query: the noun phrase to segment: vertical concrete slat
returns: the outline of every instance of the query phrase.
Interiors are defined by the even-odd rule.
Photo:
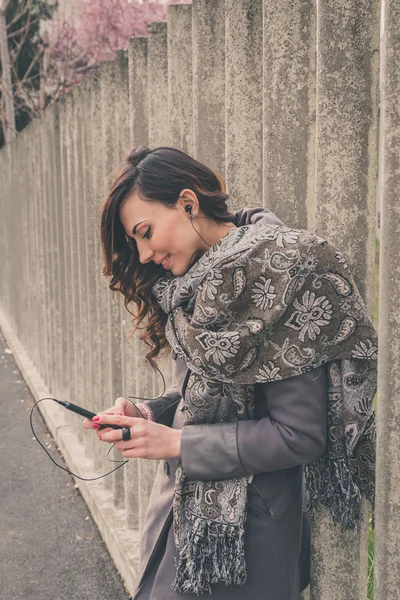
[[[118,92],[116,99],[115,106],[116,156],[116,160],[119,168],[122,167],[124,157],[130,148],[130,124],[129,101],[129,78],[128,51],[118,51],[116,61],[116,88]],[[121,370],[119,384],[115,391],[116,397],[121,396],[125,397],[128,395],[127,380],[127,331],[128,313],[124,305],[124,298],[120,293],[114,298],[119,307],[120,339]],[[116,505],[120,508],[125,508],[125,504],[126,492],[125,487],[128,462],[124,467],[115,472],[115,486],[118,486],[118,493],[115,497]],[[118,458],[123,459],[122,454]]]
[[[129,39],[128,55],[129,71],[129,105],[131,146],[141,144],[147,146],[149,137],[148,130],[148,92],[147,37],[138,37]]]
[[[51,108],[43,112],[42,122],[45,135],[43,139],[46,147],[44,155],[44,195],[46,216],[45,221],[46,261],[46,291],[44,292],[47,300],[47,308],[46,328],[48,332],[48,387],[51,394],[54,394],[55,360],[55,349],[56,341],[54,327],[54,285],[55,281],[54,272],[54,249],[52,236],[54,219],[53,210],[53,196],[51,187],[52,173],[52,131]]]
[[[128,54],[129,82],[129,105],[131,146],[141,145],[148,146],[148,76],[147,53],[147,38],[132,38],[129,43]],[[132,459],[126,464],[125,491],[126,523],[129,529],[139,529],[139,507],[140,503],[139,494],[139,467],[140,459]],[[141,382],[141,371],[138,367],[138,356],[143,350],[143,343],[139,339],[140,332],[136,331],[126,344],[125,356],[127,396],[136,396],[140,394],[142,389]],[[133,330],[135,322],[129,317],[129,331]],[[129,308],[134,314],[138,308],[134,303]],[[135,404],[137,401],[134,397],[132,400]]]
[[[169,145],[168,108],[168,28],[166,22],[154,22],[148,25],[148,41],[147,67],[148,79],[148,120],[149,142],[150,147]],[[147,460],[140,460],[138,464],[139,476],[139,526],[140,532],[142,526],[157,468],[159,461]],[[141,397],[150,398],[154,397],[157,381],[155,373],[149,363],[144,359],[146,346],[142,344],[136,357],[136,371],[141,374],[139,392]]]
[[[262,134],[263,118],[263,92],[262,85],[263,61],[262,0],[240,0],[233,3],[226,2],[225,9],[225,113],[226,143],[225,150],[227,190],[230,196],[229,209],[233,211],[243,207],[262,206],[263,174],[263,138]]]
[[[91,316],[93,323],[93,335],[91,345],[92,349],[93,387],[93,400],[92,409],[95,413],[105,409],[108,398],[107,388],[108,384],[108,374],[104,367],[107,353],[107,331],[105,325],[106,306],[105,302],[106,298],[104,291],[105,283],[101,273],[102,263],[102,257],[100,235],[100,205],[104,196],[103,173],[103,166],[100,157],[102,149],[101,89],[101,73],[98,69],[91,77],[90,112],[91,135],[88,158],[90,164],[91,180],[91,195],[88,228],[88,234],[92,250],[92,263],[93,278],[89,287],[90,298],[93,302],[93,312]],[[107,472],[110,464],[106,459],[101,447],[94,444],[94,465],[97,472]],[[110,478],[106,478],[103,482],[105,486],[112,484]]]
[[[66,387],[67,400],[72,402],[71,390],[76,389],[75,333],[74,284],[73,280],[71,250],[72,241],[71,230],[71,221],[70,210],[72,190],[71,181],[71,161],[72,153],[71,149],[72,139],[72,127],[71,127],[73,103],[72,92],[69,92],[65,97],[65,129],[64,133],[65,155],[64,188],[63,209],[65,261],[65,283],[66,319],[65,330],[68,337],[68,359],[66,364],[68,371],[68,377]]]
[[[91,103],[91,90],[92,78],[88,77],[80,85],[80,98],[81,106],[80,110],[81,124],[81,161],[80,168],[81,190],[81,218],[79,234],[80,238],[80,252],[82,259],[81,264],[83,285],[82,290],[82,317],[85,329],[83,335],[84,369],[84,384],[85,406],[95,413],[94,396],[95,391],[93,380],[97,373],[95,369],[97,355],[94,346],[94,326],[93,317],[96,313],[96,303],[94,273],[95,265],[93,261],[94,253],[94,225],[91,212],[93,207],[92,190],[92,181],[93,173]],[[87,453],[93,458],[100,445],[96,435],[91,434],[91,432],[85,432],[85,445]]]
[[[63,315],[65,308],[63,301],[63,268],[64,254],[62,228],[62,210],[61,203],[62,199],[61,162],[61,150],[60,101],[54,105],[52,113],[53,121],[53,185],[54,195],[53,199],[54,211],[54,220],[52,225],[54,245],[54,285],[55,319],[54,334],[56,338],[56,368],[54,394],[61,400],[64,393],[63,384],[63,376],[64,356],[63,352],[65,331],[63,328]]]
[[[323,0],[318,4],[317,75],[315,231],[344,251],[361,294],[371,315],[373,314],[374,291],[375,216],[377,165],[378,59],[379,37],[379,2],[346,0],[334,5]],[[324,600],[332,597],[332,587],[337,598],[364,600],[367,596],[368,566],[368,505],[363,497],[362,506],[364,518],[357,531],[342,532],[334,527],[328,510],[324,506],[312,530],[311,549],[312,553],[310,598]]]
[[[25,130],[25,147],[24,151],[26,159],[26,168],[27,178],[29,182],[29,195],[27,198],[27,220],[29,224],[27,233],[28,237],[28,254],[26,258],[28,265],[28,315],[30,324],[26,341],[26,349],[29,356],[33,361],[33,354],[32,350],[34,345],[35,327],[35,322],[33,317],[34,313],[34,275],[35,253],[35,246],[34,242],[35,238],[34,221],[34,200],[32,187],[33,179],[32,156],[28,150],[31,139],[31,128]]]
[[[101,69],[101,96],[102,118],[103,154],[103,167],[104,195],[108,194],[110,186],[110,178],[117,165],[116,150],[115,122],[116,74],[114,61],[102,62]],[[107,309],[103,316],[107,321],[107,345],[108,349],[106,370],[109,379],[108,386],[107,408],[115,403],[115,399],[120,395],[121,377],[121,318],[118,297],[108,288],[108,282],[104,281],[105,285],[104,290]],[[123,502],[124,493],[123,484],[124,471],[120,469],[113,474],[112,483],[115,505],[120,506]],[[114,451],[116,459],[121,457],[120,452]]]
[[[201,162],[203,162],[225,177],[225,0],[193,0],[192,7],[193,63],[193,119],[194,141],[194,157]]]
[[[378,159],[379,32],[380,14],[379,3],[372,0],[344,0],[333,7],[323,0],[319,3],[318,16],[317,69],[316,200],[316,225],[320,236],[328,235],[330,240],[347,251],[349,260],[353,266],[354,276],[361,293],[372,314],[375,249],[376,192]]]
[[[57,361],[57,348],[58,340],[56,334],[56,309],[55,304],[56,282],[56,250],[54,237],[55,217],[54,186],[54,157],[53,153],[54,143],[54,125],[53,108],[49,106],[44,115],[47,137],[47,162],[48,160],[46,184],[48,200],[47,204],[48,208],[48,226],[47,230],[48,240],[48,257],[49,279],[49,290],[48,288],[50,312],[48,322],[50,334],[50,355],[49,359],[50,371],[50,375],[49,388],[54,395],[56,377]]]
[[[67,396],[71,379],[71,350],[72,338],[71,315],[72,311],[71,302],[71,289],[69,277],[68,218],[68,180],[67,157],[67,133],[68,105],[68,97],[63,97],[58,101],[59,111],[60,137],[60,195],[59,200],[58,231],[60,252],[59,273],[60,296],[61,302],[62,350],[62,360],[64,367],[61,374],[62,378],[60,385],[63,396],[62,400],[68,400]]]
[[[31,213],[32,241],[32,255],[33,259],[32,266],[32,316],[32,345],[30,349],[30,356],[33,363],[38,367],[38,355],[40,348],[40,326],[37,308],[38,283],[39,279],[38,274],[39,267],[38,258],[38,230],[37,199],[37,170],[36,166],[37,160],[37,153],[32,152],[30,155],[31,177],[31,205],[32,209]],[[36,132],[37,123],[33,122],[30,132],[31,136],[29,142],[33,145]]]
[[[294,2],[285,0],[278,5],[264,0],[263,5],[263,21],[264,37],[263,60],[264,112],[263,120],[264,156],[263,190],[264,204],[279,216],[287,226],[307,229],[307,203],[313,204],[312,194],[314,151],[314,128],[315,52],[316,11],[315,2],[298,0]]]
[[[169,145],[168,108],[168,62],[167,39],[167,22],[153,22],[148,25],[148,86],[149,120],[148,124],[149,130],[149,144],[151,147],[158,146]]]
[[[398,434],[400,427],[400,268],[399,264],[400,246],[400,173],[399,160],[400,136],[400,0],[384,0],[382,63],[382,103],[382,174],[380,233],[379,285],[379,321],[377,445],[375,528],[374,575],[374,600],[396,600],[399,595],[400,569],[400,448]]]
[[[168,22],[168,103],[169,129],[169,144],[193,156],[194,152],[193,117],[193,85],[192,62],[192,5],[169,5],[167,10]]]
[[[47,165],[46,166],[47,151],[44,126],[42,122],[38,120],[38,165],[39,185],[38,194],[39,222],[40,226],[39,247],[41,274],[39,286],[39,303],[41,315],[42,338],[41,355],[42,360],[40,372],[45,382],[49,380],[49,348],[48,315],[49,310],[48,301],[48,273],[47,226],[48,222],[47,199],[46,188],[45,184]]]
[[[76,190],[78,154],[77,144],[79,109],[79,90],[76,86],[71,92],[68,134],[69,139],[68,148],[68,162],[69,196],[68,200],[69,216],[69,230],[68,247],[70,259],[70,283],[72,290],[72,317],[73,341],[71,361],[72,361],[73,378],[69,393],[70,400],[78,404],[77,398],[82,398],[83,394],[82,387],[82,349],[81,345],[82,333],[80,302],[80,289],[81,281],[79,244],[77,222],[77,201]],[[79,425],[83,419],[72,412],[69,416],[73,427],[78,432],[79,440],[83,442],[83,433]]]
[[[35,310],[37,322],[39,327],[37,343],[38,350],[35,365],[40,373],[44,374],[46,355],[46,346],[45,337],[46,333],[44,325],[44,313],[42,293],[45,288],[44,281],[44,264],[43,241],[43,224],[41,186],[42,175],[41,162],[42,145],[40,135],[40,122],[38,119],[35,124],[35,145],[37,150],[35,160],[35,201],[36,223],[36,245],[37,275],[35,283],[36,289],[36,306]]]
[[[91,387],[91,355],[89,342],[88,309],[87,262],[88,258],[86,245],[87,225],[87,198],[84,178],[86,172],[83,167],[85,158],[84,153],[85,118],[84,105],[86,98],[84,91],[87,82],[83,82],[76,88],[74,117],[75,125],[75,162],[74,169],[75,173],[74,200],[74,217],[76,233],[76,263],[75,267],[78,271],[80,283],[77,296],[79,310],[77,315],[79,326],[78,346],[79,352],[77,369],[78,377],[78,387],[76,391],[77,397],[81,399],[78,403],[88,408],[90,402],[89,398]],[[76,425],[79,437],[85,445],[86,450],[89,454],[92,446],[92,435],[82,428],[82,417],[78,416]]]

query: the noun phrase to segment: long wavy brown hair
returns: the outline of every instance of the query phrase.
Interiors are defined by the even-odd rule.
[[[144,264],[140,262],[136,241],[127,235],[119,217],[119,208],[132,193],[138,193],[142,200],[151,203],[160,203],[172,209],[177,202],[181,189],[188,188],[196,193],[201,211],[215,222],[234,222],[235,215],[227,209],[228,196],[223,178],[216,172],[177,148],[162,146],[153,149],[143,146],[136,146],[126,155],[124,164],[118,173],[110,191],[101,208],[101,228],[100,232],[103,256],[102,276],[110,278],[109,289],[123,294],[125,308],[132,316],[131,321],[136,321],[136,325],[129,335],[133,335],[138,328],[146,330],[139,336],[151,349],[146,356],[153,368],[152,359],[165,349],[164,356],[169,354],[171,349],[165,335],[167,316],[151,292],[151,288],[160,277],[165,276],[165,271],[162,266],[152,261]],[[132,313],[128,306],[133,302],[137,307],[136,313]],[[194,262],[200,257],[195,255]],[[145,326],[138,327],[143,321]]]

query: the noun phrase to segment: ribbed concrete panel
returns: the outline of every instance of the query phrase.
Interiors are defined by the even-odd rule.
[[[16,141],[19,140],[18,149],[18,166],[19,172],[18,191],[20,206],[19,212],[16,216],[19,220],[19,234],[18,239],[19,251],[21,255],[20,270],[18,274],[18,287],[17,291],[19,304],[18,310],[19,314],[19,326],[18,336],[26,348],[28,344],[29,314],[28,270],[28,231],[27,208],[28,200],[26,186],[26,158],[24,150],[24,140],[22,136],[17,136]],[[9,197],[4,187],[0,196]],[[3,220],[2,206],[0,201],[0,220]],[[0,167],[0,181],[3,183],[2,172]],[[0,252],[2,252],[1,243],[0,244]],[[1,153],[0,155],[0,165],[1,163]],[[0,226],[0,236],[2,235]]]
[[[13,174],[14,162],[14,152],[12,146],[7,147],[6,165],[8,170],[7,176],[8,184],[8,195],[4,207],[5,223],[10,224],[12,221],[12,204],[10,200],[13,196],[14,178]],[[2,285],[2,294],[4,298],[4,305],[6,313],[14,330],[15,330],[15,315],[12,309],[11,300],[11,287]],[[4,281],[12,281],[13,263],[12,253],[10,253],[9,259],[4,266]],[[4,247],[4,252],[8,254],[8,248],[12,248],[11,226],[3,231]]]
[[[63,203],[64,215],[64,236],[65,258],[65,277],[67,312],[67,325],[66,332],[69,338],[68,347],[69,352],[68,361],[69,377],[67,385],[68,400],[73,401],[71,394],[71,390],[76,390],[77,385],[76,376],[76,351],[75,338],[76,334],[75,321],[75,276],[73,268],[74,263],[72,259],[72,254],[75,253],[74,248],[73,240],[71,207],[73,190],[73,179],[72,175],[73,155],[73,95],[71,91],[66,97],[65,109],[65,195]]]
[[[151,147],[164,145],[169,145],[168,116],[168,63],[167,40],[167,22],[155,22],[148,25],[148,103],[149,119],[148,123],[149,131],[149,144]]]
[[[67,230],[68,224],[67,200],[68,192],[67,153],[67,96],[58,101],[59,113],[60,135],[60,174],[61,186],[59,223],[60,255],[60,295],[62,306],[62,326],[63,330],[62,343],[62,357],[64,368],[62,372],[62,379],[61,388],[65,397],[61,399],[68,400],[66,396],[68,392],[70,383],[71,359],[71,342],[72,328],[69,324],[71,323],[71,288],[68,278],[69,251]]]
[[[262,197],[263,181],[262,175],[263,159],[262,116],[263,109],[262,86],[263,63],[262,30],[262,0],[240,0],[231,3],[227,2],[225,7],[226,15],[225,43],[226,55],[225,115],[226,129],[226,174],[227,190],[230,195],[229,209],[233,211],[245,206],[262,206],[263,201]]]
[[[168,5],[168,101],[169,123],[169,145],[176,147],[193,156],[194,152],[193,117],[192,46],[192,5]]]
[[[33,189],[34,176],[33,173],[33,160],[32,153],[26,156],[27,175],[30,182],[30,189],[27,216],[29,227],[29,271],[28,276],[29,302],[29,317],[30,321],[29,336],[29,344],[27,349],[33,361],[36,358],[35,353],[38,327],[36,318],[34,320],[35,294],[34,290],[35,286],[36,251],[35,242],[35,237],[36,231],[34,223],[34,215],[35,211]],[[28,148],[33,141],[33,126],[27,132],[25,141]]]
[[[201,162],[205,163],[225,177],[225,0],[193,0],[192,7],[193,63],[193,116],[194,138],[194,157]]]
[[[55,229],[56,217],[55,180],[54,174],[55,170],[54,147],[54,108],[50,108],[45,111],[43,120],[45,125],[47,144],[47,168],[46,179],[47,201],[48,212],[47,223],[48,271],[48,288],[47,292],[49,300],[49,319],[48,323],[49,337],[49,355],[50,377],[49,387],[54,395],[57,384],[59,357],[58,351],[59,343],[59,339],[57,333],[57,307],[56,303],[57,285],[57,258],[56,227]]]
[[[148,76],[148,124],[149,138],[148,145],[152,147],[169,145],[168,108],[168,61],[167,22],[153,22],[148,27],[148,54],[147,58]],[[139,522],[140,528],[143,523],[153,482],[159,461],[143,460],[138,462],[139,472]],[[144,397],[151,398],[155,395],[157,387],[157,379],[152,368],[143,358],[147,352],[146,345],[142,342],[138,350],[136,369],[141,373],[139,395]]]
[[[326,238],[346,253],[356,282],[372,316],[374,296],[374,273],[377,158],[377,104],[378,82],[379,15],[378,2],[357,2],[349,0],[334,4],[323,1],[319,3],[318,17],[317,65],[316,176],[315,228],[319,235]],[[334,527],[327,510],[323,511],[317,526],[312,530],[312,573],[311,598],[321,600],[331,598],[333,588],[337,597],[365,600],[367,596],[368,566],[368,504],[363,500],[364,520],[358,531],[342,533]]]
[[[39,212],[41,227],[41,241],[40,246],[43,282],[42,293],[43,321],[44,344],[41,350],[44,361],[43,375],[46,381],[51,385],[51,372],[50,365],[51,349],[50,304],[50,296],[49,285],[51,280],[50,275],[48,230],[49,226],[49,195],[47,187],[48,168],[49,158],[48,154],[49,150],[46,127],[45,119],[43,119],[39,131],[40,147],[38,148],[39,164],[39,179],[40,183],[39,204]]]
[[[120,394],[121,370],[121,353],[120,310],[117,299],[114,299],[113,295],[108,286],[108,282],[103,278],[104,310],[100,313],[105,322],[104,339],[108,352],[103,354],[103,365],[108,378],[107,387],[104,391],[102,400],[104,404],[103,410],[114,404],[115,400]],[[102,125],[103,171],[104,192],[103,199],[108,194],[115,169],[117,165],[115,125],[116,77],[115,62],[110,61],[101,63],[101,103]],[[118,506],[122,496],[117,474],[117,477],[108,478],[104,480],[110,485],[110,478],[113,485],[114,500]]]
[[[377,488],[374,567],[375,587],[374,600],[395,600],[399,597],[400,565],[400,448],[399,442],[400,420],[400,268],[399,264],[400,248],[400,168],[399,164],[400,134],[400,0],[386,0],[384,6],[383,70],[382,77],[382,138],[383,158],[381,213],[379,303],[379,326],[378,395],[377,450],[376,484]]]
[[[343,0],[333,5],[324,1],[319,3],[317,63],[316,206],[316,228],[321,236],[325,236],[346,252],[357,284],[372,314],[373,307],[377,168],[378,164],[378,139],[377,135],[378,115],[379,47],[379,3],[372,0]]]
[[[123,158],[134,145],[175,145],[221,173],[226,179],[232,209],[265,204],[289,225],[314,230],[344,251],[361,292],[372,314],[373,300],[377,157],[379,2],[347,0],[331,3],[311,1],[270,3],[263,0],[194,0],[192,5],[168,6],[168,23],[150,23],[147,37],[130,39],[128,51],[119,52],[116,61],[101,64],[101,68],[22,131],[11,144],[0,150],[0,316],[14,351],[21,343],[27,355],[22,371],[31,387],[36,376],[55,397],[76,402],[97,412],[108,408],[118,396],[138,396],[134,402],[162,394],[162,377],[143,359],[149,348],[139,339],[140,331],[128,339],[134,324],[121,296],[112,293],[101,272],[100,208]],[[399,0],[386,0],[382,115],[383,133],[380,293],[380,327],[377,493],[375,540],[375,599],[397,600],[400,575],[398,514],[400,453],[397,444],[399,387],[398,296],[400,273],[397,265],[400,210],[398,194],[400,9]],[[137,573],[138,540],[158,462],[135,459],[111,476],[82,488],[112,555],[131,589]],[[312,583],[302,598],[359,600],[367,597],[367,562],[368,504],[363,500],[364,521],[359,532],[342,533],[322,506],[312,529]],[[82,418],[65,411],[66,424],[48,420],[59,441],[59,430],[73,434],[78,459],[73,470],[87,476],[102,475],[116,466],[105,458],[109,446],[99,442],[95,433],[82,430]],[[157,362],[169,388],[172,380],[170,359]],[[61,444],[70,460],[68,444]]]
[[[61,203],[62,199],[61,180],[61,161],[60,138],[61,134],[60,125],[60,104],[59,102],[54,105],[52,112],[53,142],[53,184],[54,194],[53,198],[54,206],[54,220],[52,225],[54,240],[54,282],[55,322],[55,334],[57,342],[56,349],[56,372],[54,388],[53,392],[57,398],[62,399],[64,395],[63,382],[63,372],[64,368],[63,355],[63,349],[65,332],[63,318],[65,311],[63,300],[62,273],[64,257],[64,253],[62,227],[62,208]]]
[[[263,135],[264,139],[264,204],[279,216],[290,227],[307,228],[307,199],[312,189],[313,178],[312,167],[314,159],[314,130],[311,124],[314,120],[315,60],[315,2],[298,0],[294,1],[285,0],[275,4],[265,0],[263,4],[264,50],[264,75],[263,79],[264,95]]]
[[[94,324],[92,342],[93,392],[93,412],[99,412],[107,408],[106,402],[108,398],[107,387],[109,385],[108,372],[105,368],[108,346],[106,323],[106,306],[105,281],[101,274],[102,260],[100,237],[100,206],[104,197],[103,166],[99,156],[99,151],[102,147],[101,83],[101,74],[98,70],[91,77],[90,113],[91,131],[88,159],[90,161],[92,178],[90,212],[89,224],[90,228],[90,239],[93,246],[92,281],[89,287],[89,292],[94,301],[92,318]],[[109,471],[110,464],[106,459],[100,443],[94,445],[95,451],[95,467],[97,473],[105,473]],[[110,478],[106,483],[111,486]]]
[[[128,55],[128,51],[119,51],[117,55],[115,74],[116,80],[116,89],[118,89],[115,100],[115,112],[116,156],[117,164],[119,169],[129,148],[130,142],[129,88],[129,76]],[[116,390],[116,394],[115,399],[119,396],[125,396],[126,386],[126,324],[128,313],[124,307],[124,298],[119,294],[115,296],[115,302],[118,303],[119,313],[120,341],[120,351],[121,363],[120,380]],[[123,508],[125,504],[125,486],[126,466],[118,470],[113,474],[114,480],[115,497],[116,507]],[[113,452],[118,460],[124,459],[119,451]]]
[[[148,135],[149,130],[148,121],[148,75],[147,52],[147,38],[132,38],[129,43],[128,55],[129,61],[129,107],[130,119],[131,147],[141,145],[148,146],[149,142]],[[131,459],[126,466],[125,489],[126,522],[128,527],[132,529],[139,529],[140,518],[139,511],[140,502],[139,497],[139,459]],[[136,331],[134,335],[126,343],[126,386],[127,390],[126,397],[143,395],[142,374],[138,358],[143,352],[143,343],[139,338],[140,332]],[[128,321],[127,326],[129,332],[133,330],[135,323],[128,314]],[[135,313],[137,308],[133,303],[130,308],[131,312]],[[132,402],[137,403],[138,399],[130,398]]]
[[[31,180],[32,184],[31,193],[31,225],[33,230],[32,243],[33,256],[32,273],[32,312],[31,316],[32,320],[32,326],[34,330],[33,344],[31,350],[31,354],[33,362],[40,369],[41,365],[39,360],[41,339],[40,332],[41,325],[38,310],[38,289],[40,289],[40,281],[37,285],[39,278],[38,241],[38,221],[37,198],[37,153],[31,153]],[[35,136],[37,133],[37,123],[34,122],[31,131],[31,144],[35,144]]]
[[[91,247],[89,243],[90,211],[90,188],[91,166],[88,161],[88,144],[90,137],[90,94],[89,83],[87,79],[77,88],[78,96],[76,121],[77,131],[76,158],[77,158],[75,191],[76,221],[78,244],[78,262],[81,282],[79,294],[80,301],[81,341],[82,362],[80,372],[81,379],[82,400],[81,404],[85,407],[93,410],[93,388],[92,384],[93,370],[91,345],[93,324],[91,323],[90,316],[94,308],[90,301],[89,294],[89,277],[92,255],[89,251]],[[93,435],[85,430],[80,426],[79,430],[84,442],[87,454],[91,457],[93,448]]]
[[[41,373],[46,377],[47,375],[47,358],[48,354],[47,349],[46,302],[42,295],[46,289],[46,276],[44,238],[44,221],[42,181],[43,175],[42,159],[43,149],[43,145],[41,133],[42,128],[40,121],[35,122],[36,138],[36,146],[35,169],[36,173],[35,180],[35,201],[37,244],[36,249],[37,264],[38,266],[36,283],[37,287],[36,298],[36,317],[38,321],[40,329],[38,344],[39,353],[37,365]]]
[[[69,194],[69,207],[70,233],[68,241],[70,256],[71,275],[70,282],[72,290],[73,324],[73,337],[74,341],[72,358],[74,370],[73,377],[73,385],[70,389],[70,397],[72,402],[84,397],[82,364],[83,364],[81,302],[82,271],[80,265],[81,258],[78,222],[80,215],[81,201],[81,192],[76,184],[79,177],[79,164],[82,159],[79,149],[80,133],[80,99],[79,88],[74,88],[71,94],[71,107],[69,127],[68,160]],[[80,441],[83,442],[84,431],[81,426],[82,419],[78,415],[71,413],[71,420],[76,428]]]
[[[129,74],[129,93],[130,115],[131,146],[140,144],[148,145],[148,94],[147,37],[130,38],[128,50]]]

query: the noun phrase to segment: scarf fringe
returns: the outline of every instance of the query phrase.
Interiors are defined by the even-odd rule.
[[[198,595],[205,592],[211,593],[210,584],[214,583],[223,582],[227,585],[243,585],[247,578],[244,551],[244,528],[236,526],[212,522],[192,515],[190,522],[189,533],[182,548],[178,549],[175,555],[175,564],[176,576],[174,581],[171,585],[172,590],[179,593],[188,593]]]
[[[355,530],[364,517],[361,507],[361,493],[360,488],[349,469],[344,458],[336,458],[324,456],[312,463],[304,466],[305,478],[308,497],[303,511],[310,512],[310,517],[314,520],[317,514],[316,507],[318,502],[329,508],[335,527],[338,522],[343,530]],[[372,509],[371,527],[375,525],[374,512],[375,504],[373,495],[367,493],[366,497],[370,501]]]

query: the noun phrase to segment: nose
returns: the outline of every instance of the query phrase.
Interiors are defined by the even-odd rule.
[[[151,260],[154,255],[154,251],[153,253],[150,249],[145,250],[147,251],[141,250],[143,251],[139,251],[139,259],[142,264],[145,264]]]

